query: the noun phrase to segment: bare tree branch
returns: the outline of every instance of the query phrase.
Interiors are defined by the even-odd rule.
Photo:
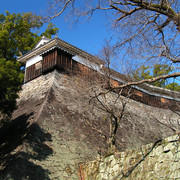
[[[112,17],[112,21],[114,25],[113,28],[119,35],[116,36],[117,40],[114,46],[114,53],[123,52],[125,48],[127,51],[126,56],[129,57],[124,59],[130,59],[130,56],[137,59],[140,65],[139,59],[143,59],[141,63],[155,61],[160,61],[168,64],[172,63],[176,63],[176,66],[180,62],[179,51],[179,42],[178,40],[180,32],[180,19],[179,4],[177,0],[110,0],[97,0],[93,1],[89,0],[85,0],[81,1],[81,3],[77,0],[55,0],[55,2],[52,6],[57,8],[58,13],[57,13],[49,19],[52,19],[63,14],[67,9],[66,13],[72,14],[73,19],[77,17],[85,16],[89,15],[91,17],[95,11],[104,10],[111,15],[112,11],[114,13]],[[145,80],[138,82],[129,82],[119,87],[120,88],[132,85],[137,85],[145,82],[150,83],[162,79],[179,76],[178,72],[168,75],[167,75]]]
[[[114,90],[120,89],[123,88],[134,85],[139,85],[145,83],[149,83],[156,82],[156,81],[169,78],[176,77],[180,76],[180,72],[176,72],[178,73],[174,73],[160,76],[149,79],[146,79],[139,81],[128,82],[124,84],[120,85],[117,87],[113,87],[107,90],[108,91],[101,92],[95,96],[101,96],[102,94],[106,94]]]
[[[60,12],[49,18],[48,21],[49,22],[53,19],[59,16],[63,13],[64,13],[64,12],[69,4],[73,2],[75,0],[67,0],[64,5]],[[57,3],[53,5],[54,7]]]

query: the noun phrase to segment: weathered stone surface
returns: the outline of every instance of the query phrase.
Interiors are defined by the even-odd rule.
[[[160,179],[164,180],[169,179],[180,179],[180,151],[177,150],[180,148],[180,134],[173,136],[169,137],[159,143],[150,144],[146,146],[143,146],[135,151],[134,150],[116,153],[108,157],[104,157],[100,160],[85,163],[81,165],[83,180],[114,180],[118,179],[139,180],[146,180],[153,179],[151,180]],[[169,151],[164,151],[164,146],[168,148]],[[147,148],[152,147],[145,153],[143,153]],[[133,159],[135,163],[129,163]],[[139,154],[141,154],[141,159],[138,158]],[[119,163],[111,163],[116,162],[120,159]],[[155,155],[151,156],[152,152]],[[122,157],[124,158],[122,162]]]
[[[86,81],[76,76],[68,75],[54,71],[39,77],[29,82],[23,86],[18,103],[18,108],[13,114],[13,119],[11,123],[0,128],[0,179],[14,180],[25,179],[33,180],[66,179],[79,179],[79,163],[94,160],[98,155],[99,150],[103,155],[108,147],[104,139],[96,129],[101,129],[107,136],[109,129],[108,122],[103,118],[108,115],[97,108],[89,104],[89,92],[90,86]],[[152,142],[160,138],[163,138],[173,134],[177,124],[172,125],[169,121],[168,117],[177,121],[180,117],[169,110],[150,107],[132,100],[130,100],[126,107],[125,114],[121,122],[117,135],[117,149],[121,151]],[[108,157],[111,161],[109,164],[113,166],[111,174],[115,175],[119,165],[123,163],[125,168],[121,170],[126,174],[129,170],[129,164],[133,165],[142,159],[142,153],[133,153],[129,150],[129,155],[125,153],[118,154],[115,159],[112,156]],[[163,153],[168,154],[169,149],[175,154],[174,148],[164,146],[162,149]],[[102,174],[108,178],[109,174],[102,169]],[[144,154],[149,151],[149,147],[142,150]],[[107,165],[102,162],[99,165],[105,168]],[[156,152],[148,154],[153,154],[154,159],[156,159]],[[144,171],[144,167],[138,167],[140,171]],[[96,173],[93,164],[91,170]],[[174,139],[169,139],[170,142],[174,143]],[[114,97],[113,92],[109,97]],[[166,115],[166,119],[163,119],[164,115]],[[171,176],[177,176],[177,173]],[[99,178],[103,175],[99,174]],[[99,164],[99,161],[94,164]]]

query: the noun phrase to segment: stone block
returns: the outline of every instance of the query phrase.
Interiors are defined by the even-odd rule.
[[[179,139],[179,135],[176,135],[168,137],[165,139],[165,141],[170,142],[178,141]]]
[[[170,151],[175,148],[175,145],[172,143],[168,143],[168,144],[164,146],[163,151],[164,153],[168,153],[166,152]]]

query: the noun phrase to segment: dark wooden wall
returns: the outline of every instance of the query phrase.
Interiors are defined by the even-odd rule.
[[[101,74],[94,70],[88,67],[73,60],[71,55],[65,52],[58,49],[53,50],[46,53],[41,57],[43,57],[42,61],[39,62],[31,66],[26,68],[25,81],[26,82],[27,82],[35,78],[56,68],[64,72],[79,75],[80,77],[90,81],[96,81],[98,80],[103,82],[108,89],[109,84],[114,87],[119,86],[121,83],[115,80],[111,79],[110,81],[106,80],[106,77],[101,75]],[[130,98],[148,105],[161,108],[178,109],[180,104],[180,103],[173,100],[161,97],[150,95],[134,88],[130,88],[128,87],[123,89],[122,94],[123,95],[128,97],[130,93]]]
[[[25,82],[27,82],[41,75],[42,74],[47,72],[55,68],[59,69],[59,70],[68,72],[69,73],[78,74],[84,77],[88,77],[93,74],[94,74],[94,78],[96,74],[97,75],[95,71],[73,60],[71,55],[63,51],[56,49],[53,50],[48,52],[42,55],[42,61],[39,62],[31,66],[26,68]]]

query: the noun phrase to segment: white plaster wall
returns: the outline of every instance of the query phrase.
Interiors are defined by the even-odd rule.
[[[91,68],[95,70],[100,71],[100,66],[96,64],[89,61],[89,60],[78,55],[76,55],[72,57],[72,59],[78,62]]]
[[[42,60],[42,56],[38,55],[32,58],[26,62],[26,68]]]

